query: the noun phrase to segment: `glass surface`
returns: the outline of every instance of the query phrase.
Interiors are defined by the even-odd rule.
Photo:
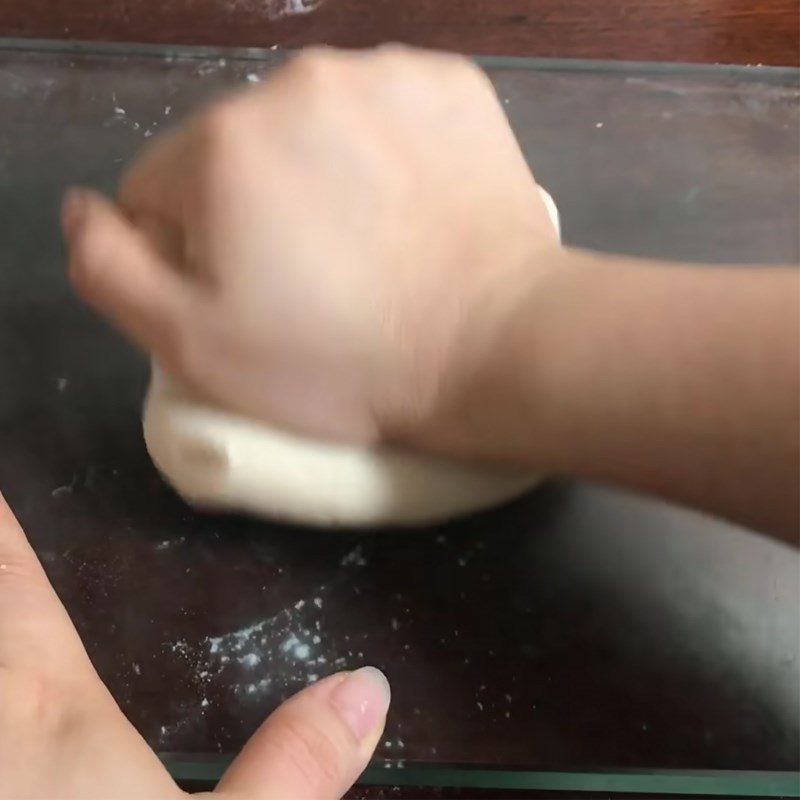
[[[145,142],[224,89],[251,83],[282,61],[282,53],[223,53],[111,47],[98,51],[8,41],[0,50],[0,483],[81,634],[98,671],[125,712],[179,778],[214,778],[270,710],[308,682],[336,670],[371,663],[387,671],[395,697],[385,737],[364,780],[371,783],[703,794],[797,795],[800,764],[800,583],[797,552],[747,531],[651,500],[584,483],[548,485],[513,504],[457,523],[409,532],[321,532],[230,516],[201,516],[184,505],[160,480],[143,450],[140,416],[147,362],[72,297],[65,278],[57,215],[60,192],[75,182],[112,190],[122,166]],[[797,71],[486,60],[486,64],[528,160],[559,203],[567,242],[596,249],[709,262],[798,261],[798,131],[800,100]]]

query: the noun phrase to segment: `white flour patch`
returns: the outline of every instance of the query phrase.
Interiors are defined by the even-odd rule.
[[[288,601],[286,607],[271,616],[257,619],[244,627],[198,638],[179,638],[163,643],[166,653],[178,661],[193,691],[194,698],[188,698],[170,713],[171,718],[158,737],[158,746],[169,749],[171,741],[197,726],[205,725],[209,697],[221,698],[220,703],[269,709],[306,686],[333,673],[363,667],[365,655],[362,650],[348,649],[349,634],[331,635],[327,630],[326,604],[328,588],[324,583],[301,598]],[[360,547],[356,547],[341,559],[346,567],[358,569],[367,563]],[[165,551],[184,542],[185,536],[178,539],[157,541],[152,544],[156,551]]]
[[[367,561],[363,554],[363,550],[361,545],[358,545],[350,552],[342,558],[340,562],[341,566],[347,566],[351,565],[356,566],[366,566]]]
[[[71,494],[78,483],[78,474],[73,474],[70,484],[61,485],[55,488],[51,491],[51,495],[53,498],[57,498],[61,496]]]
[[[224,59],[218,59],[208,60],[208,59],[200,62],[195,69],[195,73],[200,76],[205,76],[216,73],[225,67],[226,63]]]
[[[155,545],[155,551],[163,551],[177,545],[185,544],[188,538],[184,535],[174,539],[163,540]]]
[[[246,11],[257,14],[263,14],[272,21],[288,17],[308,15],[317,9],[323,4],[324,0],[228,0],[227,5],[230,10]],[[273,50],[278,49],[278,45],[274,45],[269,48]]]
[[[287,17],[309,14],[322,5],[323,0],[267,0],[264,4],[264,10],[267,16],[271,20],[275,20]]]
[[[213,682],[216,687],[228,690],[244,698],[255,701],[262,699],[267,691],[281,699],[308,684],[336,671],[354,666],[345,653],[336,652],[335,644],[326,639],[321,612],[324,590],[323,586],[316,594],[296,602],[273,616],[237,630],[215,636],[207,636],[192,645],[183,638],[169,643],[167,647],[189,665],[196,685],[203,690]]]
[[[299,644],[294,648],[293,653],[294,657],[299,660],[303,660],[308,659],[311,651],[309,645],[305,644]]]

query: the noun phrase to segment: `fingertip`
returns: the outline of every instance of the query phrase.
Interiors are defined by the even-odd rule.
[[[64,193],[61,204],[60,219],[62,232],[66,241],[70,242],[82,225],[85,217],[85,190],[79,187],[70,187]]]
[[[391,701],[391,689],[387,678],[378,668],[366,666],[348,674],[332,691],[329,701],[340,718],[359,742],[366,740],[380,727],[382,729]]]
[[[99,193],[87,188],[79,186],[67,188],[62,198],[60,214],[60,219],[62,231],[66,240],[69,244],[78,236],[85,226],[92,212],[104,206],[110,206],[110,202]]]
[[[375,731],[382,729],[391,701],[391,688],[386,675],[376,667],[365,666],[352,671],[344,671],[327,676],[311,684],[296,695],[296,699],[314,698],[315,702],[326,702],[359,742],[370,739]]]
[[[340,797],[362,773],[376,747],[384,728],[391,692],[385,675],[374,667],[364,667],[351,672],[336,673],[310,685],[279,707],[254,735],[223,777],[217,790],[267,800],[282,797]]]
[[[107,260],[107,247],[104,243],[108,237],[109,219],[103,204],[104,200],[84,189],[77,189],[69,192],[65,198],[63,223],[70,248],[69,277],[78,294],[88,300],[94,298],[101,272],[105,267]]]

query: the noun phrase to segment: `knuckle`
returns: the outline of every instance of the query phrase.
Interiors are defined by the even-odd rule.
[[[338,784],[343,774],[343,749],[323,730],[319,726],[289,718],[282,727],[282,736],[275,740],[276,755],[290,763],[297,771],[310,789],[324,785]]]
[[[405,61],[415,58],[419,58],[422,51],[416,49],[404,43],[391,42],[381,44],[377,47],[375,52],[381,57],[387,60],[391,59]]]
[[[493,101],[496,96],[496,91],[494,85],[486,72],[479,66],[471,60],[461,57],[457,57],[457,62],[454,66],[459,72],[466,84],[472,87],[477,91],[491,96]]]
[[[381,75],[388,76],[397,81],[419,80],[429,74],[432,62],[430,54],[423,50],[416,49],[408,45],[396,43],[388,43],[379,46],[371,58],[374,69],[373,77],[378,80]]]
[[[491,82],[485,72],[472,60],[459,54],[418,49],[404,44],[385,44],[377,49],[375,58],[398,80],[407,81],[414,80],[442,91],[443,84],[459,91],[479,91],[488,87],[493,90]]]
[[[0,588],[10,592],[12,596],[19,595],[34,581],[34,586],[40,579],[40,575],[35,564],[23,556],[19,555],[12,550],[2,549],[0,553]]]
[[[471,59],[458,54],[438,54],[443,67],[447,70],[449,76],[456,80],[461,80],[477,86],[483,86],[490,82],[485,72]]]
[[[62,727],[70,713],[70,702],[68,692],[59,684],[51,678],[37,673],[22,673],[18,670],[0,666],[0,708],[6,723],[19,730],[34,730],[38,733],[43,734],[56,731]]]
[[[292,61],[288,68],[290,75],[307,90],[323,90],[330,86],[331,82],[341,76],[343,63],[343,59],[336,56],[324,48],[313,48],[303,52]]]
[[[230,144],[238,141],[243,131],[247,131],[247,122],[244,118],[243,105],[238,98],[221,101],[207,110],[198,121],[199,135],[205,157],[214,155],[220,147],[226,147]]]

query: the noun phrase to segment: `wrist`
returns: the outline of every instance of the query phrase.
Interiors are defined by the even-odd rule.
[[[582,269],[573,251],[550,245],[531,250],[501,272],[494,271],[483,286],[471,287],[472,300],[444,364],[442,384],[431,414],[412,436],[420,446],[465,458],[523,463],[539,470],[553,471],[563,459],[561,438],[564,383],[559,364],[558,340],[573,322],[563,318],[577,316],[572,297],[580,293]]]
[[[614,282],[613,267],[587,262],[586,253],[568,248],[557,248],[543,259],[539,257],[527,274],[524,290],[501,327],[495,346],[498,370],[495,379],[497,394],[505,399],[498,412],[504,414],[503,435],[491,457],[509,457],[551,474],[569,472],[581,437],[591,435],[591,418],[587,406],[593,402],[593,374],[601,361],[594,347],[597,326],[604,314],[603,286]]]
[[[467,423],[465,436],[471,436],[472,456],[527,464],[547,474],[575,473],[585,450],[602,437],[603,407],[614,400],[606,396],[609,347],[615,347],[627,284],[636,273],[621,262],[583,251],[560,247],[534,252],[512,282],[508,281],[496,304],[486,303],[484,335],[472,373],[471,405],[474,411]],[[469,421],[484,419],[483,436],[474,436],[479,427]],[[616,368],[626,371],[627,359],[616,359]]]

